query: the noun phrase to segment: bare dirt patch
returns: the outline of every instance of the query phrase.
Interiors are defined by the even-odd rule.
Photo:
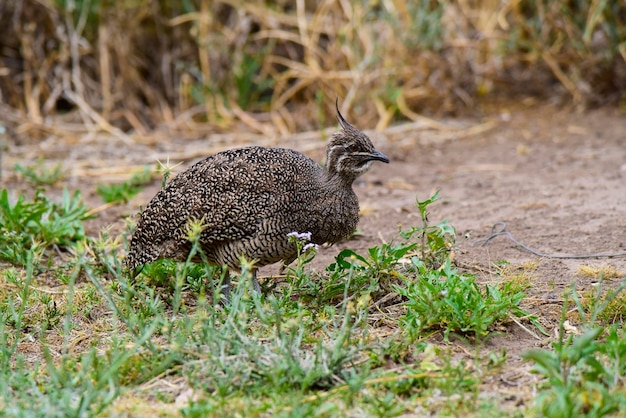
[[[457,229],[456,263],[486,282],[492,283],[502,279],[495,262],[506,261],[508,274],[527,274],[532,284],[523,303],[525,308],[539,316],[547,331],[553,334],[561,316],[564,290],[573,283],[580,292],[589,291],[598,279],[580,274],[581,266],[611,266],[622,276],[626,274],[626,256],[611,258],[556,259],[537,256],[522,250],[503,236],[495,238],[485,246],[474,245],[478,239],[487,237],[496,222],[505,222],[508,231],[519,241],[545,254],[580,255],[626,253],[626,117],[613,110],[600,110],[582,114],[541,106],[500,112],[500,121],[495,129],[480,135],[448,141],[429,141],[427,134],[415,135],[413,148],[398,151],[391,142],[382,148],[395,161],[388,167],[373,169],[358,189],[363,206],[372,212],[362,217],[360,227],[365,237],[344,245],[364,248],[395,237],[397,225],[407,227],[420,221],[414,198],[426,199],[436,187],[441,189],[440,202],[431,209],[432,223],[447,218]],[[506,331],[488,341],[486,349],[498,351],[505,348],[508,355],[503,374],[494,379],[495,390],[504,395],[510,392],[509,401],[514,405],[530,395],[518,391],[537,378],[529,373],[530,366],[521,360],[520,353],[531,348],[547,346],[547,339],[535,330],[539,339],[512,323]],[[608,286],[616,286],[620,278],[607,278]]]

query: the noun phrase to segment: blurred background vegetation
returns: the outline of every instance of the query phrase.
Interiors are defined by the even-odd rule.
[[[463,114],[475,108],[477,101],[506,98],[512,101],[531,96],[586,108],[602,105],[624,105],[626,89],[626,2],[611,0],[361,0],[273,0],[1,0],[0,5],[0,114],[0,122],[44,127],[52,116],[108,131],[146,133],[163,126],[178,126],[185,121],[206,122],[220,128],[239,122],[261,131],[262,123],[271,123],[281,134],[332,125],[334,100],[339,96],[342,108],[358,114],[363,127],[383,128],[396,119],[417,120],[421,114],[440,116]]]

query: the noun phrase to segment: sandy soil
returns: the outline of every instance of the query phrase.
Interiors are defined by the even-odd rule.
[[[370,135],[376,146],[392,159],[389,165],[376,164],[354,187],[360,197],[363,214],[359,228],[362,234],[359,238],[321,251],[313,265],[320,268],[330,262],[340,249],[349,247],[360,252],[385,240],[398,239],[397,228],[420,224],[415,201],[417,195],[422,200],[430,196],[435,189],[441,189],[439,202],[431,207],[430,220],[436,222],[446,217],[457,230],[456,261],[460,267],[477,275],[482,282],[502,280],[495,262],[507,260],[510,271],[518,270],[529,275],[532,284],[524,303],[531,312],[539,314],[547,330],[552,332],[561,314],[563,290],[573,282],[581,290],[590,289],[597,279],[580,274],[579,266],[611,266],[626,275],[626,256],[597,259],[557,259],[537,256],[522,250],[504,237],[497,237],[486,246],[472,246],[477,240],[488,236],[493,225],[502,221],[516,239],[543,253],[562,255],[582,255],[626,252],[626,115],[613,108],[580,113],[529,103],[511,109],[501,106],[488,112],[481,118],[442,122],[464,128],[458,132],[416,124]],[[81,189],[89,205],[95,207],[102,204],[95,192],[96,184],[126,180],[132,168],[170,157],[186,166],[204,156],[229,147],[260,141],[254,135],[240,138],[231,134],[211,136],[207,139],[168,139],[127,144],[111,138],[78,138],[62,144],[55,140],[14,144],[5,159],[2,187],[25,187],[23,182],[16,183],[12,168],[15,163],[27,164],[39,157],[45,157],[48,162],[63,161],[68,170],[67,187]],[[508,358],[503,374],[494,378],[493,387],[513,404],[525,402],[527,395],[520,394],[519,388],[536,379],[518,356],[526,349],[546,345],[545,337],[534,335],[513,323],[505,332],[489,340],[486,348],[492,350],[507,349]],[[103,226],[118,231],[125,227],[123,218],[147,203],[161,185],[156,181],[127,205],[100,209],[98,218],[88,224],[89,233],[96,235]],[[325,144],[318,135],[300,135],[273,145],[287,146],[301,150],[321,162]],[[620,279],[612,277],[607,282],[614,286]],[[458,352],[462,355],[467,350],[458,344]]]
[[[486,246],[472,246],[476,239],[488,236],[493,225],[498,222],[506,222],[508,231],[518,240],[542,253],[560,255],[579,255],[626,252],[626,116],[607,110],[579,114],[543,107],[503,113],[503,122],[490,132],[473,137],[421,146],[417,137],[415,148],[408,150],[395,150],[392,143],[383,148],[395,161],[388,167],[374,168],[359,189],[363,206],[375,208],[372,215],[363,217],[361,227],[368,235],[392,238],[396,225],[411,225],[417,217],[414,201],[416,194],[423,200],[436,188],[441,189],[441,202],[431,210],[432,222],[446,217],[457,228],[458,261],[466,265],[481,265],[487,269],[495,260],[508,260],[512,265],[537,260],[536,285],[542,287],[553,279],[557,290],[573,281],[582,286],[589,284],[577,274],[579,265],[596,265],[609,263],[622,270],[626,270],[626,257],[599,260],[553,259],[535,256],[519,249],[504,237],[498,237]]]

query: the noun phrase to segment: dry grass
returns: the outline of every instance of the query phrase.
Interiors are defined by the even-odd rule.
[[[619,102],[626,88],[625,5],[619,2],[512,1],[438,2],[423,0],[408,3],[392,0],[371,3],[343,0],[280,2],[224,0],[196,0],[185,4],[168,0],[149,2],[8,0],[0,4],[0,23],[6,32],[0,41],[0,89],[5,122],[17,138],[39,136],[49,131],[48,117],[70,110],[63,120],[86,125],[92,131],[104,131],[129,142],[129,134],[142,136],[161,126],[174,131],[198,127],[194,122],[208,122],[215,127],[227,127],[238,121],[254,131],[270,136],[326,126],[330,123],[334,98],[341,97],[342,111],[352,110],[380,130],[397,118],[422,121],[422,114],[456,114],[474,106],[476,99],[501,93],[559,94],[582,106]]]
[[[619,278],[625,276],[626,272],[618,270],[615,266],[607,263],[598,266],[584,265],[580,265],[578,268],[578,274],[583,277],[586,277],[596,279],[608,279]]]

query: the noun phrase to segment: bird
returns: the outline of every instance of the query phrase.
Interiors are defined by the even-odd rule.
[[[226,150],[203,159],[177,175],[156,194],[141,213],[131,239],[125,265],[131,277],[135,278],[145,265],[161,259],[184,261],[188,259],[192,246],[188,231],[190,222],[201,222],[202,228],[198,241],[205,261],[216,266],[227,266],[229,271],[242,271],[242,258],[253,261],[251,279],[255,290],[260,291],[256,276],[257,268],[280,262],[285,267],[296,259],[298,249],[288,234],[303,233],[313,245],[333,244],[352,235],[359,220],[359,201],[353,189],[353,182],[368,170],[374,161],[389,163],[389,158],[374,147],[369,137],[344,119],[336,101],[336,111],[340,129],[333,134],[327,143],[325,167],[320,165],[310,158],[292,149],[255,146]],[[229,298],[230,278],[228,272],[222,283],[222,293],[225,299]],[[196,257],[193,262],[202,262]]]

